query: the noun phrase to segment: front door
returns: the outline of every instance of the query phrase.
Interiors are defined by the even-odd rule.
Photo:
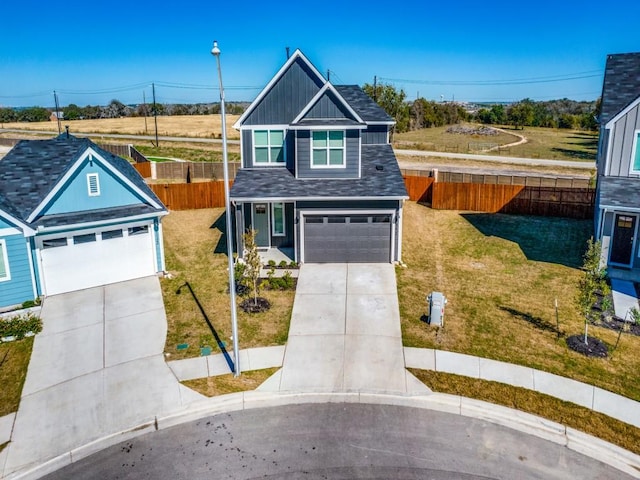
[[[256,232],[256,245],[259,247],[270,247],[269,214],[268,203],[258,203],[253,205],[253,227]]]
[[[627,266],[631,266],[633,247],[637,217],[632,215],[622,214],[616,214],[613,235],[610,259],[611,263]]]

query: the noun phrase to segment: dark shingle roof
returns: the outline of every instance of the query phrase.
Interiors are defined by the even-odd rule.
[[[87,149],[92,148],[122,175],[161,205],[161,203],[127,161],[102,149],[86,138],[79,138],[63,134],[53,139],[45,140],[24,140],[15,145],[0,162],[0,208],[20,220],[25,221],[31,213],[47,196]]]
[[[390,145],[362,145],[362,163],[361,178],[353,179],[338,179],[334,178],[318,179],[304,179],[296,178],[287,168],[268,168],[242,169],[238,171],[231,191],[231,199],[270,198],[287,199],[322,198],[351,198],[356,199],[364,197],[371,198],[408,198],[407,191],[393,151]],[[378,165],[384,168],[378,171]]]
[[[621,111],[640,96],[640,53],[627,53],[623,54],[612,54],[607,56],[603,86],[601,114],[599,119],[601,124],[605,124],[618,114]]]
[[[378,104],[357,85],[335,85],[334,87],[359,116],[366,122],[394,122],[393,118],[388,115]]]
[[[640,205],[640,178],[628,177],[600,177],[598,185],[599,199],[598,204],[600,208],[632,208],[635,212]]]

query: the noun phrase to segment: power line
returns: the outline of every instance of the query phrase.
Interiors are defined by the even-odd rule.
[[[381,80],[398,83],[418,84],[427,85],[441,85],[464,86],[489,86],[512,85],[518,85],[559,82],[577,80],[581,79],[599,77],[603,75],[602,70],[593,70],[591,71],[541,77],[535,77],[515,79],[499,80],[429,80],[401,79],[386,77],[377,77]]]

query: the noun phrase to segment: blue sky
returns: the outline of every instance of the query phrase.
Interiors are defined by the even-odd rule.
[[[151,82],[156,82],[157,101],[167,103],[211,102],[219,99],[214,58],[209,54],[214,38],[220,43],[226,101],[252,100],[286,59],[284,47],[300,48],[323,74],[330,69],[332,82],[339,84],[372,83],[374,75],[383,82],[405,89],[409,100],[419,95],[430,100],[493,101],[514,101],[527,97],[539,100],[562,98],[591,101],[600,95],[606,54],[640,51],[640,3],[636,0],[507,2],[482,0],[379,2],[353,3],[348,0],[340,2],[198,2],[190,0],[168,3],[146,0],[97,2],[24,0],[3,4],[0,49],[0,106],[53,105],[53,91],[57,90],[61,105],[105,104],[115,98],[125,103],[140,103],[144,93],[151,98]]]

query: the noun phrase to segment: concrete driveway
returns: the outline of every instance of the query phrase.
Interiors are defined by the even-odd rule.
[[[5,454],[4,475],[44,461],[101,437],[128,429],[145,422],[154,422],[154,417],[182,410],[184,405],[205,398],[180,385],[164,361],[163,355],[167,326],[159,280],[153,276],[141,279],[47,297],[42,307],[43,332],[36,337],[19,408],[14,424],[11,441]]]
[[[304,264],[300,271],[282,370],[259,389],[263,390],[320,392],[351,392],[355,391],[409,393],[424,393],[429,390],[406,371],[402,344],[399,311],[394,266],[389,264]]]

